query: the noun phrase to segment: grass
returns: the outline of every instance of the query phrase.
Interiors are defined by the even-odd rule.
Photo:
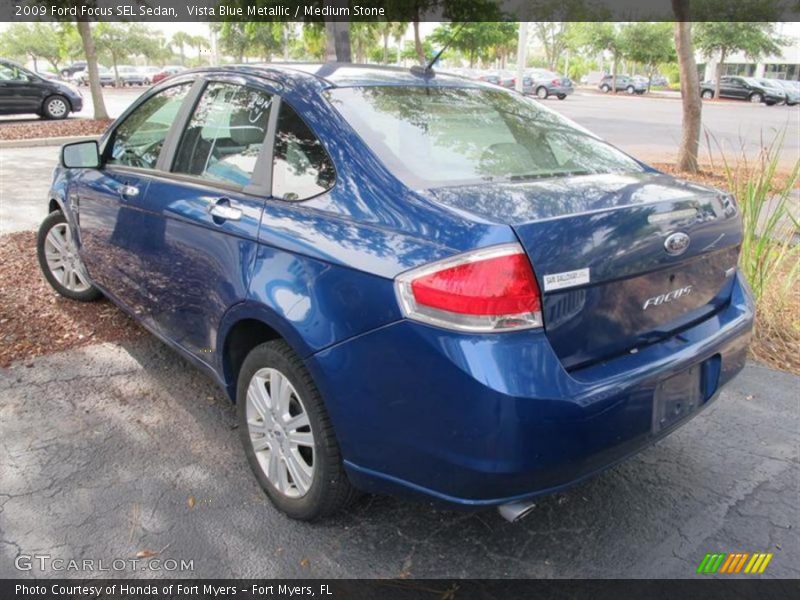
[[[787,171],[779,168],[784,134],[779,133],[767,144],[762,143],[762,150],[756,160],[749,160],[743,151],[732,159],[719,149],[718,158],[711,167],[696,174],[680,173],[682,177],[724,189],[735,196],[742,216],[743,238],[739,264],[753,291],[757,305],[757,321],[751,351],[752,357],[773,367],[800,374],[800,242],[800,223],[790,209],[791,195],[800,183],[800,160],[795,161],[794,167]],[[666,167],[666,171],[675,172],[674,168]]]

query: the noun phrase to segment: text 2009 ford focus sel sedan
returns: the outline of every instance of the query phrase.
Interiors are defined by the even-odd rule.
[[[531,100],[487,84],[426,72],[329,64],[320,66],[221,68],[182,73],[146,92],[99,141],[64,146],[39,237],[39,259],[47,280],[64,296],[83,301],[106,295],[177,351],[208,372],[237,404],[244,450],[259,481],[276,506],[295,519],[317,519],[345,506],[361,491],[418,495],[468,507],[495,505],[511,520],[526,512],[532,497],[575,482],[637,452],[697,414],[743,367],[753,319],[752,297],[736,265],[742,233],[737,205],[729,195],[662,175]]]

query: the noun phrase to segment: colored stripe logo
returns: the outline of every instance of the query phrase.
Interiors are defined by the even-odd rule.
[[[699,574],[738,574],[742,573],[747,574],[762,574],[766,569],[773,556],[773,553],[707,553],[702,560],[699,565],[696,572]]]

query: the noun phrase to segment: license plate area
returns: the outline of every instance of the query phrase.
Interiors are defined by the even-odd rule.
[[[686,418],[698,408],[703,400],[701,385],[701,365],[696,365],[684,371],[661,381],[657,386],[654,397],[652,427],[653,434],[666,429]]]

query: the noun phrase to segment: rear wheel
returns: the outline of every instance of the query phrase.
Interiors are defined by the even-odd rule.
[[[752,94],[751,94],[749,98],[749,101],[753,103],[762,103],[764,98],[762,94],[756,92]]]
[[[542,86],[541,86],[536,90],[536,94],[539,99],[544,99],[548,98],[549,94],[549,93],[546,87]]]
[[[45,99],[45,100],[42,106],[42,114],[48,119],[58,120],[66,118],[70,111],[69,101],[65,97],[58,95],[54,95]]]
[[[635,89],[633,86],[629,86],[626,88],[626,92],[630,95],[634,94],[636,90]]]
[[[38,233],[37,244],[37,254],[40,267],[48,283],[62,296],[79,301],[90,301],[98,299],[101,295],[100,291],[92,285],[85,268],[78,254],[69,224],[61,211],[56,211],[49,214],[43,221]]]
[[[558,94],[557,97],[560,100],[564,100],[566,98],[566,94]]]
[[[301,359],[283,341],[277,340],[259,345],[250,352],[242,365],[237,386],[237,407],[240,435],[248,461],[260,484],[276,507],[290,517],[301,520],[313,520],[324,517],[344,508],[356,498],[359,493],[351,486],[343,467],[341,453],[321,396]]]
[[[714,92],[711,90],[703,90],[701,93],[701,98],[706,99],[712,99],[714,96]]]

